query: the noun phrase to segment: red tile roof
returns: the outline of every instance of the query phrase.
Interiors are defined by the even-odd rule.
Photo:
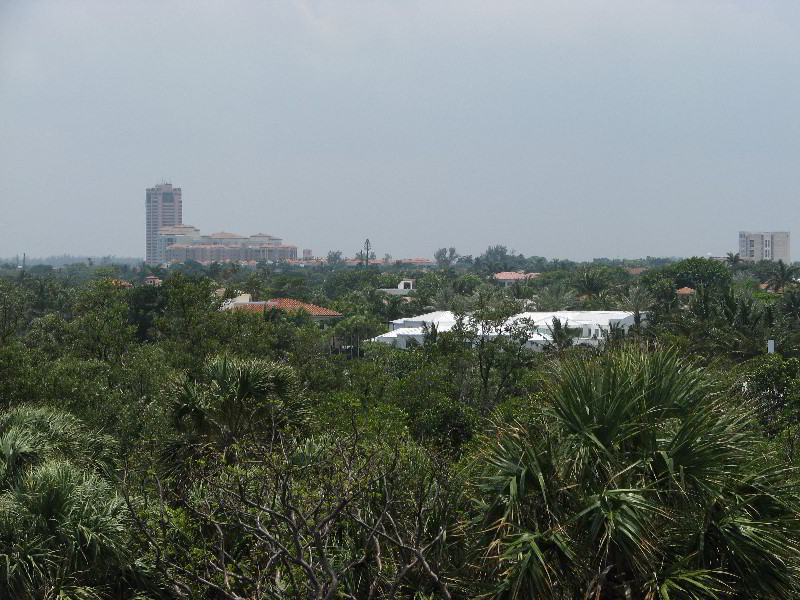
[[[290,312],[299,311],[301,310],[307,312],[313,316],[325,316],[338,317],[343,315],[341,313],[316,305],[289,298],[275,298],[267,301],[268,306],[275,304],[277,308]]]
[[[690,287],[684,287],[677,290],[677,294],[680,295],[690,295],[695,293],[694,289]]]
[[[266,303],[262,302],[236,303],[232,307],[233,310],[240,310],[259,313],[264,312],[265,308],[275,308],[287,312],[297,312],[302,311],[316,317],[340,317],[344,315],[332,310],[312,304],[289,298],[276,298],[268,300]]]

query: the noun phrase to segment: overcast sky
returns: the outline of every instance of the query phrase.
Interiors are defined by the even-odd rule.
[[[74,253],[144,256],[145,188],[165,179],[183,188],[184,221],[209,232],[268,233],[321,255],[334,248],[352,256],[368,236],[379,255],[430,256],[441,245],[476,255],[495,243],[523,253],[566,258],[716,255],[736,249],[738,229],[788,229],[795,234],[793,259],[800,251],[800,2],[693,0],[400,1],[0,0],[0,256]]]

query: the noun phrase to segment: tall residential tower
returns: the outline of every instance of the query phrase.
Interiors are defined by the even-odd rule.
[[[146,190],[146,263],[151,264],[159,264],[164,262],[165,257],[160,255],[158,241],[159,230],[163,227],[182,225],[182,209],[181,188],[177,188],[168,183],[162,183]]]

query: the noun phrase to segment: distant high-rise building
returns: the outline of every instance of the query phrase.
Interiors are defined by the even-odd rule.
[[[781,260],[786,263],[790,263],[790,236],[789,232],[763,232],[739,231],[739,254],[741,259],[747,261],[759,261],[763,260],[772,261],[776,261]]]
[[[163,227],[182,225],[182,207],[181,188],[176,188],[167,182],[146,190],[146,263],[151,264],[159,264],[164,262],[165,258],[159,250],[158,240],[159,230]]]

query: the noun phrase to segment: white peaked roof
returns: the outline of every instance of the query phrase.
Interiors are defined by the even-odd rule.
[[[405,328],[400,328],[396,330],[390,331],[370,341],[381,341],[394,340],[398,338],[398,336],[422,336],[425,330],[421,327],[409,327]]]
[[[578,324],[594,324],[607,326],[612,323],[632,317],[633,313],[624,311],[558,311],[554,312],[524,312],[510,318],[516,320],[528,319],[536,324],[545,323],[550,324],[554,318],[558,318],[562,323],[568,322]]]
[[[425,323],[430,325],[432,323],[439,323],[456,322],[456,317],[454,313],[450,311],[436,311],[412,317],[407,317],[394,320],[392,323],[400,327],[409,326],[413,323]]]

